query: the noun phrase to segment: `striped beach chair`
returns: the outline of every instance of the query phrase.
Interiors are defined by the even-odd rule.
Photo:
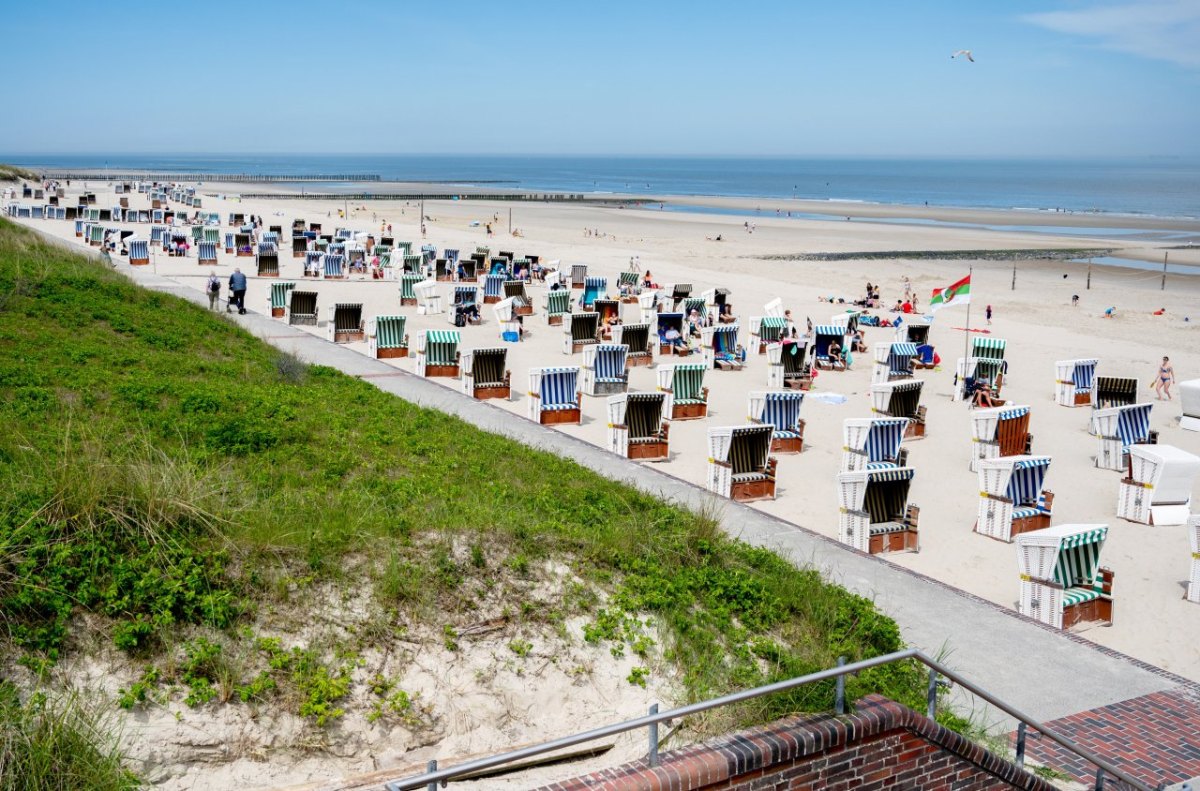
[[[702,344],[704,364],[708,367],[720,370],[741,370],[745,363],[745,350],[738,344],[739,324],[730,324],[706,327],[702,331]]]
[[[224,235],[224,241],[225,253],[232,255],[237,253],[237,247],[235,239],[235,234],[232,232],[226,232]]]
[[[274,318],[283,318],[287,315],[287,311],[290,303],[290,294],[296,285],[293,281],[282,283],[269,283],[268,299],[268,314]]]
[[[1131,447],[1137,444],[1152,444],[1157,442],[1157,433],[1150,429],[1152,403],[1148,402],[1095,410],[1092,415],[1092,422],[1098,439],[1097,468],[1124,471],[1127,465],[1127,456]]]
[[[1053,492],[1043,488],[1052,457],[1044,456],[1019,455],[981,460],[978,465],[978,473],[980,497],[975,532],[1001,541],[1010,542],[1015,535],[1049,527],[1051,523],[1053,500]]]
[[[683,314],[676,312],[657,313],[653,319],[656,326],[660,356],[673,354],[681,356],[686,356],[692,352],[687,344],[688,338]],[[668,340],[666,335],[672,330],[679,333],[680,339],[677,344]]]
[[[335,303],[332,317],[327,325],[329,340],[335,343],[347,343],[365,340],[365,334],[363,318],[363,303]]]
[[[84,235],[85,222],[81,219],[76,219],[74,223],[75,236],[81,239]],[[15,205],[11,205],[8,207],[10,216],[15,216]],[[156,241],[155,237],[152,230],[152,241]],[[159,229],[159,233],[161,234],[161,229]]]
[[[303,235],[294,235],[292,238],[292,250],[293,258],[304,258],[308,250],[309,241],[307,237]]]
[[[545,425],[566,423],[581,424],[579,381],[580,370],[578,366],[533,368],[529,370],[529,419]]]
[[[564,320],[563,347],[563,353],[568,355],[579,352],[586,347],[599,342],[600,332],[598,315],[594,312],[571,313],[568,320]]]
[[[976,471],[980,460],[1025,455],[1031,452],[1032,436],[1029,431],[1030,407],[1026,405],[1007,405],[1003,407],[973,410],[971,414],[972,447],[970,469]]]
[[[220,244],[221,240],[221,233],[219,227],[203,226],[203,236],[202,241],[206,241],[214,243],[214,245]]]
[[[234,233],[235,252],[236,256],[243,257],[249,257],[254,255],[253,238],[252,234],[248,232]]]
[[[506,280],[503,284],[503,294],[505,298],[510,298],[514,299],[514,314],[523,316],[532,315],[533,311],[532,303],[528,295],[525,282],[520,280]]]
[[[749,324],[751,347],[756,348],[758,354],[765,354],[769,344],[782,342],[787,323],[785,318],[781,316],[763,316],[761,317],[750,317]]]
[[[315,250],[310,250],[305,253],[304,260],[304,271],[303,273],[305,277],[321,277],[323,273],[323,258],[324,254]]]
[[[600,343],[584,348],[581,377],[583,393],[592,396],[606,396],[625,392],[628,385],[628,373],[626,365],[628,347],[624,345]]]
[[[878,343],[874,345],[874,363],[872,375],[872,381],[876,383],[908,379],[913,378],[913,360],[918,356],[917,345],[909,342],[894,342]]]
[[[682,302],[690,296],[694,286],[690,283],[675,283],[665,290],[669,292],[672,308],[676,312],[682,311]]]
[[[837,480],[840,513],[838,535],[839,541],[861,551],[873,554],[906,551],[919,551],[919,508],[908,501],[914,469],[899,467],[895,468],[838,473]]]
[[[975,391],[983,384],[990,385],[997,396],[1007,370],[1007,362],[1001,359],[969,357],[971,358],[959,358],[956,370],[955,389],[953,397],[955,401],[971,400]]]
[[[505,292],[504,285],[508,275],[501,273],[496,274],[488,274],[484,280],[484,304],[494,304],[499,302],[505,298]]]
[[[638,273],[631,271],[623,271],[618,274],[617,285],[620,301],[624,303],[635,304],[638,302],[637,298],[641,291],[641,283]]]
[[[607,431],[608,448],[619,456],[638,461],[660,461],[669,459],[669,423],[662,418],[665,396],[662,392],[648,393],[625,393],[612,396],[607,401],[608,420]]]
[[[459,260],[460,251],[458,249],[450,248],[445,248],[444,253],[445,259],[453,272]]]
[[[256,268],[258,276],[263,277],[278,277],[280,274],[280,267],[278,254],[276,244],[263,242],[259,244],[256,256]]]
[[[571,313],[572,299],[571,292],[567,289],[545,291],[543,303],[547,324],[551,326],[560,326],[563,322],[563,317]]]
[[[440,282],[452,282],[454,279],[454,273],[453,266],[446,258],[437,258],[434,262],[434,278]]]
[[[468,323],[477,324],[482,323],[482,317],[478,310],[478,290],[476,286],[459,284],[453,287],[452,298],[453,302],[447,316],[450,323],[464,326]],[[469,318],[473,315],[477,318]]]
[[[705,324],[709,323],[709,316],[708,307],[703,297],[685,297],[677,303],[676,308],[679,312],[683,313],[687,320]]]
[[[451,330],[421,330],[417,337],[417,360],[416,367],[418,375],[428,377],[458,378],[460,374],[460,357],[459,348],[461,337],[459,332]]]
[[[191,227],[192,244],[197,245],[205,239],[205,226],[196,225]]]
[[[1103,524],[1071,524],[1054,526],[1018,535],[1015,539],[1020,577],[1020,595],[1018,609],[1021,614],[1056,628],[1067,629],[1084,622],[1113,622],[1113,571],[1100,567],[1100,557],[1108,534],[1108,526]]]
[[[88,235],[89,246],[98,247],[102,245],[104,236],[104,230],[103,226],[97,225],[91,225],[89,228],[89,237]]]
[[[1192,491],[1200,471],[1200,457],[1176,447],[1167,445],[1136,445],[1129,449],[1127,474],[1119,484],[1117,515],[1132,522],[1160,526],[1185,525],[1191,512]]]
[[[318,322],[318,292],[291,290],[287,315],[289,325],[304,325],[317,326]]]
[[[900,447],[909,421],[903,418],[851,418],[843,421],[843,452],[840,471],[845,472],[885,469],[907,466],[907,450]]]
[[[1100,409],[1137,404],[1137,378],[1127,377],[1099,376],[1094,379],[1091,402],[1093,409]]]
[[[771,426],[773,430],[771,441],[771,453],[796,454],[802,452],[805,420],[799,416],[805,393],[797,391],[751,391],[748,400],[748,418],[750,423]]]
[[[742,502],[776,498],[775,473],[776,461],[770,454],[772,427],[763,425],[747,426],[710,428],[707,433],[709,450],[707,469],[707,488],[718,495]]]
[[[586,309],[592,309],[594,303],[597,299],[601,299],[606,295],[607,283],[607,279],[602,277],[585,277],[582,294],[579,301],[580,306]]]
[[[913,379],[873,384],[871,385],[872,411],[875,415],[898,418],[907,418],[909,423],[905,433],[906,438],[923,438],[926,434],[925,418],[927,410],[920,402],[924,380]]]
[[[455,277],[456,281],[464,283],[473,283],[478,282],[478,261],[473,258],[466,258],[458,261],[455,265]]]
[[[830,353],[831,347],[836,343],[844,352],[846,348],[846,328],[840,325],[828,324],[826,325],[817,325],[813,328],[812,349],[812,359],[817,368],[824,370],[832,370],[845,371],[844,360],[835,358]]]
[[[218,265],[218,256],[217,243],[205,241],[198,244],[198,264],[203,265]]]
[[[612,328],[620,324],[620,304],[617,300],[603,299],[596,299],[592,305],[592,309],[598,313],[602,337],[606,338],[611,337]]]
[[[704,386],[705,366],[698,363],[681,363],[673,365],[659,365],[656,373],[658,391],[666,395],[664,410],[670,420],[687,420],[707,417],[707,404],[708,388]]]
[[[163,236],[166,230],[163,226],[152,225],[151,230],[151,243],[154,244],[161,245],[162,243]]]
[[[402,315],[384,315],[375,317],[368,322],[367,331],[368,352],[371,357],[378,359],[400,358],[408,356],[409,340],[406,331],[407,316]]]
[[[491,399],[499,399],[508,400],[511,395],[511,373],[506,367],[507,349],[500,347],[476,349],[462,356],[462,390],[464,394],[480,400]]]
[[[129,264],[134,266],[141,265],[148,265],[150,262],[149,241],[145,240],[132,240],[128,240]]]
[[[414,287],[424,279],[419,273],[403,273],[400,277],[400,282],[399,289],[401,306],[417,306],[417,297]]]
[[[1092,388],[1095,377],[1095,373],[1099,360],[1094,358],[1056,361],[1055,400],[1058,405],[1071,407],[1090,405],[1092,396]]]
[[[588,267],[584,264],[575,264],[571,266],[570,275],[570,288],[585,289]]]
[[[796,342],[769,344],[767,348],[767,386],[771,388],[787,388],[803,390],[811,389],[812,375],[807,359],[807,345]]]
[[[422,259],[421,255],[405,254],[402,257],[402,272],[421,275],[422,273]],[[395,255],[392,260],[395,260]]]
[[[339,254],[333,254],[327,253],[322,256],[322,268],[324,279],[345,279],[347,275],[345,271],[343,257]]]
[[[627,367],[649,366],[653,365],[653,348],[649,324],[643,323],[634,324],[619,324],[613,327],[611,336],[613,344],[625,344],[628,348]]]

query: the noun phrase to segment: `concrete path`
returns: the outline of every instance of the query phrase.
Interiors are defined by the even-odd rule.
[[[1062,720],[1078,738],[1094,728],[1109,728],[1108,739],[1088,740],[1089,746],[1136,772],[1151,785],[1200,774],[1200,749],[1172,753],[1171,759],[1187,764],[1166,766],[1119,748],[1111,739],[1146,713],[1135,706],[1115,706],[1125,701],[1171,699],[1183,720],[1191,720],[1183,741],[1194,744],[1200,718],[1200,687],[1168,672],[1024,618],[1012,611],[882,560],[855,551],[796,525],[722,498],[649,466],[631,462],[590,444],[512,414],[260,314],[229,317],[253,335],[305,361],[337,369],[413,403],[452,414],[480,428],[572,460],[600,474],[689,508],[717,513],[726,532],[749,543],[773,549],[798,564],[819,568],[828,579],[872,600],[900,625],[905,641],[944,661],[985,689],[1038,721]],[[150,272],[121,265],[119,269],[144,288],[170,293],[206,308],[208,300],[201,292]],[[961,714],[975,713],[990,730],[1010,730],[1016,722],[963,695],[954,703]],[[79,247],[43,234],[44,238],[78,252]],[[1048,750],[1045,757],[1061,761],[1065,757]]]

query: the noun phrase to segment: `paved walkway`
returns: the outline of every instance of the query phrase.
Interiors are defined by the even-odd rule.
[[[335,368],[413,403],[452,414],[480,428],[565,457],[614,480],[618,480],[691,509],[717,512],[726,532],[749,543],[773,549],[796,563],[821,569],[828,579],[872,600],[899,624],[906,642],[932,656],[937,656],[985,689],[1034,719],[1059,725],[1068,734],[1152,785],[1200,775],[1200,685],[1079,638],[1030,621],[1009,610],[888,562],[852,550],[824,536],[710,493],[647,465],[631,462],[576,438],[520,418],[490,405],[259,314],[230,317],[248,332],[308,362]],[[208,303],[202,292],[150,272],[120,268],[144,288],[170,293],[199,305]],[[961,714],[971,708],[989,728],[1010,730],[1016,722],[963,696],[955,702]],[[1041,742],[1034,742],[1030,755],[1083,775],[1090,774]],[[47,237],[78,252],[79,247]]]

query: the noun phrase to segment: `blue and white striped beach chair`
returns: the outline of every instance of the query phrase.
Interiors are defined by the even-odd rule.
[[[872,379],[874,383],[908,379],[913,378],[913,360],[918,354],[917,345],[909,342],[886,342],[875,344],[874,349],[874,363]]]
[[[489,274],[485,277],[484,284],[484,304],[492,304],[500,302],[505,297],[504,290],[504,286],[507,276],[504,274]]]
[[[1095,410],[1092,415],[1092,424],[1096,431],[1099,443],[1096,467],[1125,472],[1127,465],[1127,455],[1131,446],[1136,444],[1157,442],[1157,433],[1151,431],[1150,424],[1153,403],[1143,403],[1119,406]]]
[[[883,469],[906,466],[908,452],[900,447],[909,422],[906,418],[851,418],[843,421],[843,453],[841,463],[841,472]]]
[[[1058,361],[1056,365],[1055,399],[1057,404],[1070,407],[1087,405],[1091,403],[1092,389],[1099,360],[1095,358]]]
[[[839,473],[837,483],[840,511],[838,537],[841,542],[864,552],[874,553],[905,551],[919,551],[919,509],[908,501],[914,471],[910,468],[895,468]]]
[[[812,358],[816,366],[823,370],[834,370],[845,371],[845,365],[843,357],[845,349],[845,328],[840,325],[816,325],[813,330],[812,349]],[[830,353],[834,343],[842,350],[836,357]]]
[[[576,365],[567,367],[555,367],[533,368],[529,370],[529,418],[541,424],[573,423],[578,425],[581,421],[579,382],[580,369]]]
[[[344,279],[346,276],[344,268],[344,258],[339,254],[324,254],[322,260],[323,275],[325,279]]]
[[[1052,513],[1053,493],[1043,487],[1052,457],[1020,455],[980,460],[978,467],[980,498],[975,532],[1007,542],[1015,535],[1049,527]]]
[[[205,265],[218,265],[218,254],[216,242],[199,242],[198,249],[198,264]]]
[[[600,343],[586,347],[583,351],[582,376],[582,389],[585,394],[593,396],[605,396],[625,392],[628,385],[628,373],[626,365],[628,346],[624,345]]]
[[[129,258],[130,265],[148,265],[150,262],[149,241],[145,240],[129,240],[128,244]]]
[[[750,423],[768,425],[772,427],[771,449],[772,453],[795,454],[802,452],[805,421],[799,416],[805,393],[797,391],[754,391],[749,394],[748,415]]]

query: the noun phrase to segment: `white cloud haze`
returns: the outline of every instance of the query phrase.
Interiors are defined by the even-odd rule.
[[[1115,5],[1103,5],[1075,11],[1061,11],[1031,14],[1024,17],[1027,22],[1058,32],[1094,39],[1104,48],[1152,59],[1167,61],[1188,68],[1200,68],[1200,0],[1153,0]]]

